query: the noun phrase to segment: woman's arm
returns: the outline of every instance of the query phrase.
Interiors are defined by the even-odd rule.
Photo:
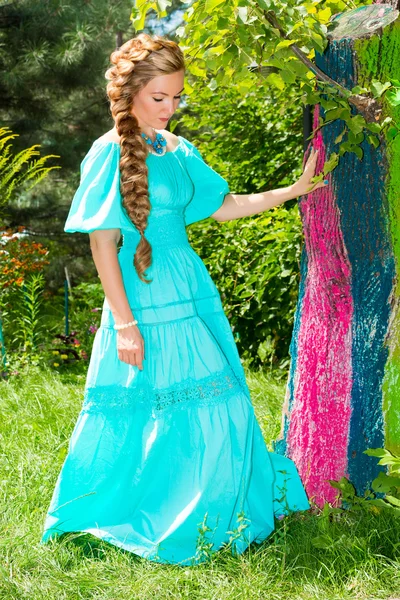
[[[305,166],[303,173],[297,182],[289,186],[263,192],[250,194],[236,194],[230,193],[225,196],[223,204],[212,216],[218,221],[227,221],[257,214],[279,205],[287,201],[298,197],[322,187],[326,187],[326,182],[320,182],[314,185],[310,181],[314,175],[317,155],[318,151],[312,151]]]
[[[116,324],[130,323],[134,318],[127,298],[120,267],[118,259],[117,244],[120,237],[120,229],[109,229],[105,230],[96,230],[89,234],[92,254],[101,282],[107,300]],[[144,346],[144,340],[136,324],[117,332],[117,351],[119,359],[143,371],[143,361],[145,357]]]
[[[126,294],[118,260],[117,245],[120,235],[120,229],[110,229],[108,230],[97,230],[89,234],[91,251],[96,268],[107,300],[114,318],[116,324],[128,323],[134,319]]]

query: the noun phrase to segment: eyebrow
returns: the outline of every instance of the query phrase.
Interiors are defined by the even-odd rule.
[[[163,93],[165,92],[156,91],[151,93],[155,94],[159,94],[167,96],[169,94]],[[185,89],[183,87],[182,90],[181,89],[179,93],[178,91],[178,95],[180,93]]]

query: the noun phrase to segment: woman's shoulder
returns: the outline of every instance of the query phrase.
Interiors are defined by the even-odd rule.
[[[91,146],[81,161],[81,175],[86,177],[90,172],[93,177],[100,171],[104,174],[109,171],[114,171],[118,168],[119,162],[119,143],[106,136],[102,136],[94,140]]]
[[[118,144],[120,143],[120,139],[116,130],[112,129],[107,132],[95,140],[94,143],[104,142],[105,143],[109,142]]]

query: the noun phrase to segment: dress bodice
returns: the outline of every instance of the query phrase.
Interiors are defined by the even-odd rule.
[[[161,156],[150,154],[145,158],[148,171],[148,192],[151,207],[145,234],[149,242],[154,245],[187,240],[185,229],[187,225],[209,217],[222,205],[225,195],[229,193],[229,186],[225,179],[206,164],[196,147],[182,136],[178,136],[179,144],[175,149]],[[98,138],[93,144],[81,163],[81,181],[73,199],[64,229],[67,233],[80,232],[90,233],[97,229],[107,229],[120,228],[125,244],[134,245],[140,239],[140,234],[129,217],[123,205],[120,190],[120,146],[118,142]]]

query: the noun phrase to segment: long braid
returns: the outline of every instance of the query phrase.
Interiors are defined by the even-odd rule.
[[[110,59],[114,66],[107,70],[105,76],[110,81],[107,85],[107,94],[110,101],[111,111],[120,140],[120,185],[123,204],[129,217],[141,235],[135,254],[133,263],[139,277],[144,282],[149,284],[152,280],[145,279],[144,272],[152,265],[152,248],[144,234],[146,229],[151,208],[148,190],[148,171],[146,160],[148,150],[142,137],[137,118],[131,113],[134,96],[154,77],[170,73],[184,69],[184,60],[182,52],[175,42],[159,37],[142,33],[123,44],[119,49],[112,53]]]

